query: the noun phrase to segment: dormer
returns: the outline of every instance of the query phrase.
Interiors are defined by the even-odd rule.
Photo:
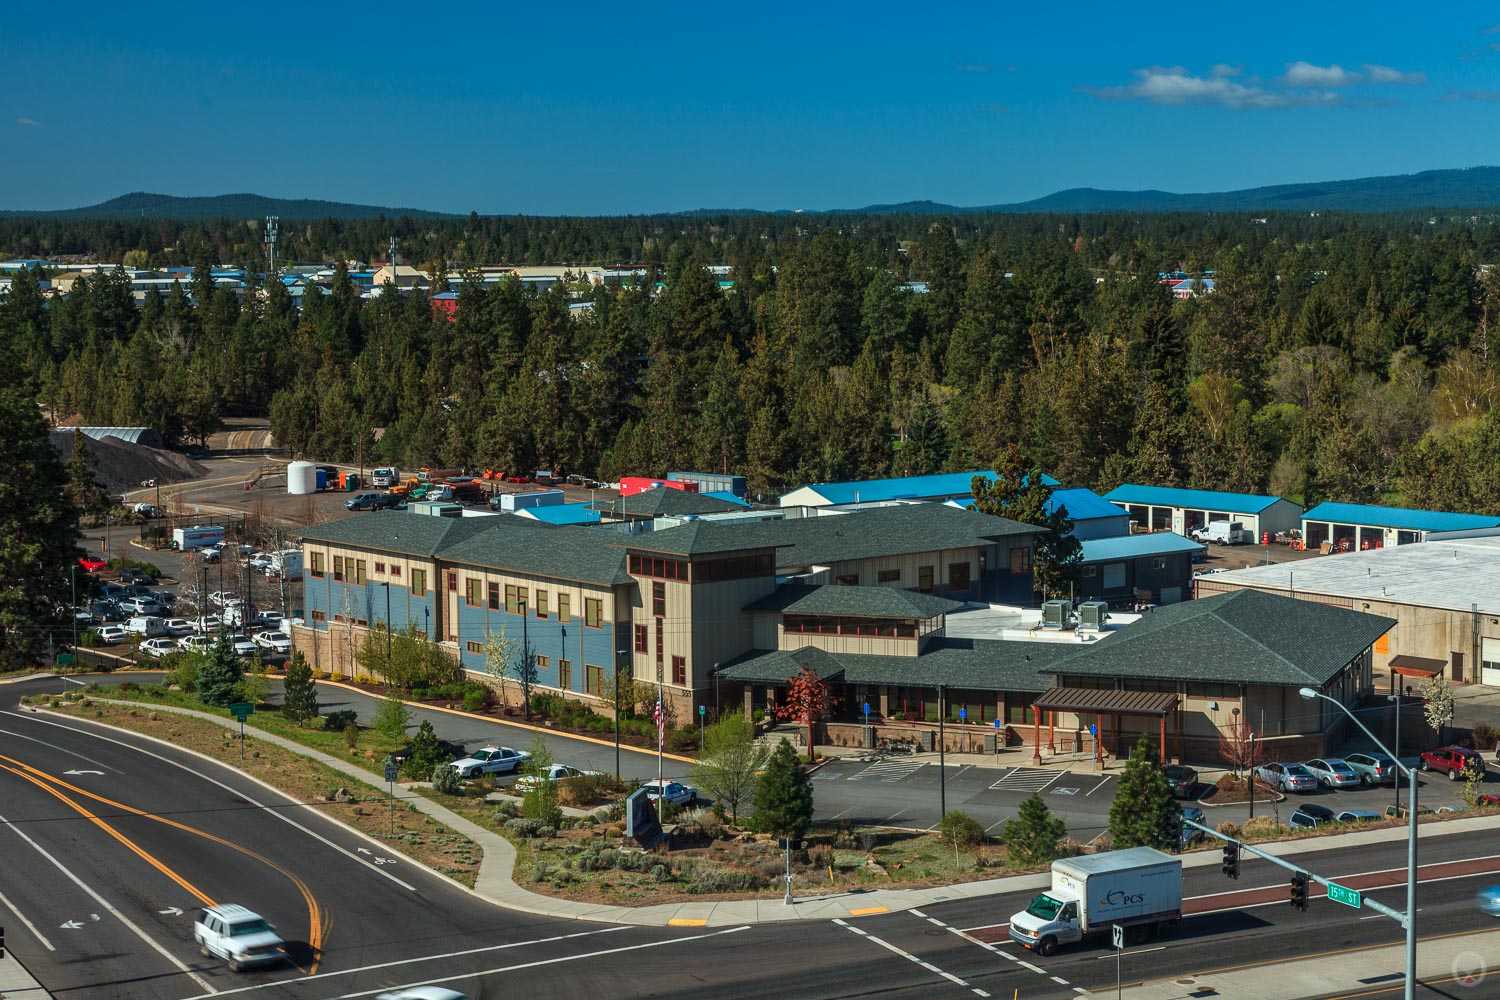
[[[743,609],[754,617],[755,647],[793,650],[811,646],[831,652],[916,657],[933,638],[945,635],[946,614],[963,606],[962,602],[895,588],[834,585],[783,584],[774,592]]]

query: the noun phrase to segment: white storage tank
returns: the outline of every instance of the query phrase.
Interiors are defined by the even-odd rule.
[[[289,464],[287,473],[288,493],[295,495],[311,494],[316,492],[316,467],[314,463],[303,461],[295,461]]]

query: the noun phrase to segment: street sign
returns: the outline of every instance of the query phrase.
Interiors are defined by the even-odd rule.
[[[1091,724],[1089,728],[1090,733],[1093,737],[1098,735],[1098,726],[1095,724]]]
[[[1116,924],[1112,926],[1112,944],[1115,949],[1123,949],[1125,945],[1125,929],[1122,925]]]
[[[1330,882],[1327,886],[1327,897],[1331,900],[1357,909],[1362,907],[1362,893]]]
[[[863,705],[863,713],[868,716],[871,710],[870,705],[867,701]]]
[[[997,718],[993,721],[993,725],[996,730],[1002,729],[1002,724],[1001,719]]]
[[[56,656],[56,666],[70,666],[74,665],[75,657],[73,653],[62,653]]]
[[[385,779],[389,784],[397,780],[399,769],[397,765],[387,765],[385,768]]]
[[[241,702],[239,703],[233,703],[230,707],[231,715],[241,722],[250,715],[253,714],[253,704]]]
[[[959,715],[961,721],[966,721],[967,713],[966,708],[961,708]]]
[[[702,716],[706,715],[706,706],[700,705],[698,708],[698,715]]]

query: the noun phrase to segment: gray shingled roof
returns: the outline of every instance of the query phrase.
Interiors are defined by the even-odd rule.
[[[413,556],[431,557],[445,547],[494,529],[500,525],[502,519],[497,516],[486,516],[451,518],[417,514],[404,511],[375,511],[354,515],[304,529],[297,535],[305,540]]]
[[[836,515],[814,516],[748,523],[705,521],[635,536],[625,543],[638,550],[680,555],[694,555],[777,547],[777,565],[808,565],[986,545],[1002,538],[1040,534],[1041,529],[1012,520],[935,504],[911,504],[875,508]]]
[[[744,610],[800,614],[926,620],[964,607],[964,602],[889,587],[789,584],[780,585],[773,593],[745,606]]]
[[[718,513],[743,510],[743,505],[730,502],[681,490],[662,487],[639,492],[613,501],[598,501],[590,507],[599,512],[652,517]]]
[[[824,679],[856,684],[923,686],[935,687],[939,683],[956,688],[993,691],[1042,692],[1049,686],[1041,674],[1056,659],[1072,650],[1062,644],[988,640],[942,639],[931,642],[920,656],[907,656],[833,653],[811,646],[795,650],[753,651],[723,667],[719,674],[724,680],[754,683],[782,683],[799,672],[804,662]]]
[[[444,560],[490,569],[501,569],[520,575],[610,585],[630,583],[632,579],[626,571],[625,550],[618,545],[615,534],[595,528],[569,525],[554,526],[522,518],[493,518],[503,523],[496,530],[485,532],[443,549],[440,554]]]
[[[1073,654],[1052,664],[1050,670],[1060,676],[1144,677],[1211,682],[1322,686],[1396,624],[1397,620],[1310,601],[1302,601],[1251,590],[1244,590],[1162,607],[1094,646],[1070,648]]]

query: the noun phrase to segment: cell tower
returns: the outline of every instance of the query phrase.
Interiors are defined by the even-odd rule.
[[[397,240],[393,235],[389,241],[389,260],[392,271],[393,281],[395,276]]]
[[[274,279],[276,275],[275,251],[279,233],[279,216],[267,216],[266,221],[265,241],[268,245],[269,257],[269,264],[268,279]]]

